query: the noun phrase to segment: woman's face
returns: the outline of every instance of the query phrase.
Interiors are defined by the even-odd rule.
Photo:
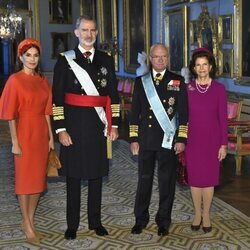
[[[35,48],[33,47],[29,49],[21,56],[20,55],[20,60],[21,60],[23,64],[23,68],[31,71],[35,70],[38,65],[39,59],[40,58],[39,51]]]
[[[199,79],[200,78],[204,78],[209,77],[209,72],[211,71],[212,67],[212,65],[210,65],[207,58],[205,57],[198,57],[195,62],[194,70],[196,73]]]

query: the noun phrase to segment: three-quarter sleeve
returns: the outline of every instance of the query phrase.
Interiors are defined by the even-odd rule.
[[[17,118],[18,116],[18,106],[19,108],[18,94],[17,85],[15,81],[14,77],[10,76],[10,77],[6,83],[0,99],[0,119],[5,120],[13,120]]]

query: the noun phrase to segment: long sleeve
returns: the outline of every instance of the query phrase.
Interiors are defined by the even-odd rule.
[[[218,116],[219,114],[219,121],[221,132],[221,145],[227,145],[228,141],[228,134],[227,129],[228,125],[227,112],[227,100],[226,91],[224,85],[220,84],[220,88],[219,103]]]
[[[141,81],[139,77],[137,77],[135,81],[134,88],[134,90],[132,98],[132,103],[130,117],[129,130],[129,134],[130,142],[138,142],[138,136],[140,119],[141,109],[140,94],[141,85]]]
[[[53,101],[52,99],[53,107],[53,123],[55,127],[55,129],[64,128],[66,127],[65,123],[64,104],[65,84],[65,80],[67,80],[66,73],[67,75],[68,69],[66,60],[63,56],[59,56],[59,58],[54,68],[53,85],[52,89],[53,95]]]
[[[180,142],[185,143],[187,142],[188,121],[188,105],[187,94],[186,85],[183,80],[181,80],[180,89],[180,93],[178,97],[177,113],[178,119],[178,124],[177,131],[176,142]]]

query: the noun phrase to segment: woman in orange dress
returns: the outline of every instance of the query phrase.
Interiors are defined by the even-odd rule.
[[[35,211],[41,194],[46,188],[46,169],[49,151],[54,148],[54,144],[50,121],[50,116],[52,112],[51,88],[47,79],[38,72],[38,65],[41,51],[41,47],[38,41],[34,39],[25,39],[18,45],[18,55],[22,65],[22,69],[16,73],[12,74],[7,81],[0,100],[0,119],[8,120],[11,134],[12,144],[12,153],[14,154],[15,172],[15,192],[17,195],[22,216],[22,228],[26,236],[28,242],[39,243],[42,235],[35,229],[34,220]]]

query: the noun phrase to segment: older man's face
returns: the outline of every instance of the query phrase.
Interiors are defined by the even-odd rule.
[[[168,65],[168,51],[164,46],[158,45],[151,51],[150,58],[150,59],[153,69],[155,69],[157,71],[163,71]]]

